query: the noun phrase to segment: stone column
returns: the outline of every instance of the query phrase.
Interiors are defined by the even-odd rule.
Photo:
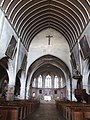
[[[14,67],[13,65],[13,61],[10,59],[9,58],[7,73],[8,71],[9,80],[7,93],[6,98],[6,100],[13,100],[14,98],[14,94],[15,84],[17,69],[18,57],[19,53],[20,43],[20,39],[18,39],[17,48],[16,56],[15,61]]]
[[[68,79],[66,83],[67,85],[67,99],[70,100],[71,100],[71,92],[70,83],[70,79]]]
[[[30,86],[29,91],[29,98],[32,98],[32,88]]]
[[[20,95],[20,99],[25,99],[25,83],[26,85],[25,74],[23,73],[22,72],[21,77],[20,79],[21,83]]]
[[[6,100],[8,101],[12,101],[14,99],[14,95],[15,83],[15,77],[14,68],[12,64],[12,60],[9,60],[8,64],[8,68],[7,73],[8,73],[9,81],[7,90],[6,95]]]
[[[26,94],[25,98],[28,99],[29,98],[31,94],[30,93],[30,86],[28,86],[30,85],[26,86]]]

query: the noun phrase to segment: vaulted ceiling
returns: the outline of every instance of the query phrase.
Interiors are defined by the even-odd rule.
[[[36,35],[37,34],[41,31],[47,28],[52,28],[60,32],[66,39],[69,45],[70,49],[71,50],[85,28],[89,22],[90,20],[90,0],[0,0],[0,6],[3,11],[5,14],[5,15],[16,32],[21,39],[22,42],[26,49],[28,50],[31,42]]]

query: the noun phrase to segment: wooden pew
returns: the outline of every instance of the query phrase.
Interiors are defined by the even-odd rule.
[[[7,120],[7,116],[8,112],[7,110],[2,108],[1,110],[0,108],[0,120]]]
[[[0,111],[1,115],[0,116],[3,118],[1,119],[0,120],[2,120],[23,120],[24,119],[33,112],[39,107],[40,102],[36,100],[15,100],[13,101],[0,101]],[[4,116],[3,115],[3,113],[7,114]],[[9,118],[7,119],[7,118],[7,117]],[[6,117],[5,116],[6,116],[8,116]]]
[[[19,120],[20,112],[20,107],[14,107],[2,106],[4,107],[0,106],[0,120]]]
[[[84,120],[90,120],[90,109],[88,112],[88,110],[84,110],[86,111],[83,111],[83,116]]]
[[[90,120],[90,104],[86,104],[75,102],[70,102],[62,101],[64,102],[60,101],[57,101],[56,104],[57,109],[60,111],[65,118],[67,120]]]

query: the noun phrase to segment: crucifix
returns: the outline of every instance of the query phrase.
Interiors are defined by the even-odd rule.
[[[54,36],[47,35],[49,36],[45,36],[48,38],[48,45],[50,45],[50,38]]]

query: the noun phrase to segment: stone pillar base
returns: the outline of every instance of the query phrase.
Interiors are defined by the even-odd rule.
[[[12,85],[13,86],[8,86],[8,90],[6,94],[6,101],[13,101],[14,99],[14,86]]]

